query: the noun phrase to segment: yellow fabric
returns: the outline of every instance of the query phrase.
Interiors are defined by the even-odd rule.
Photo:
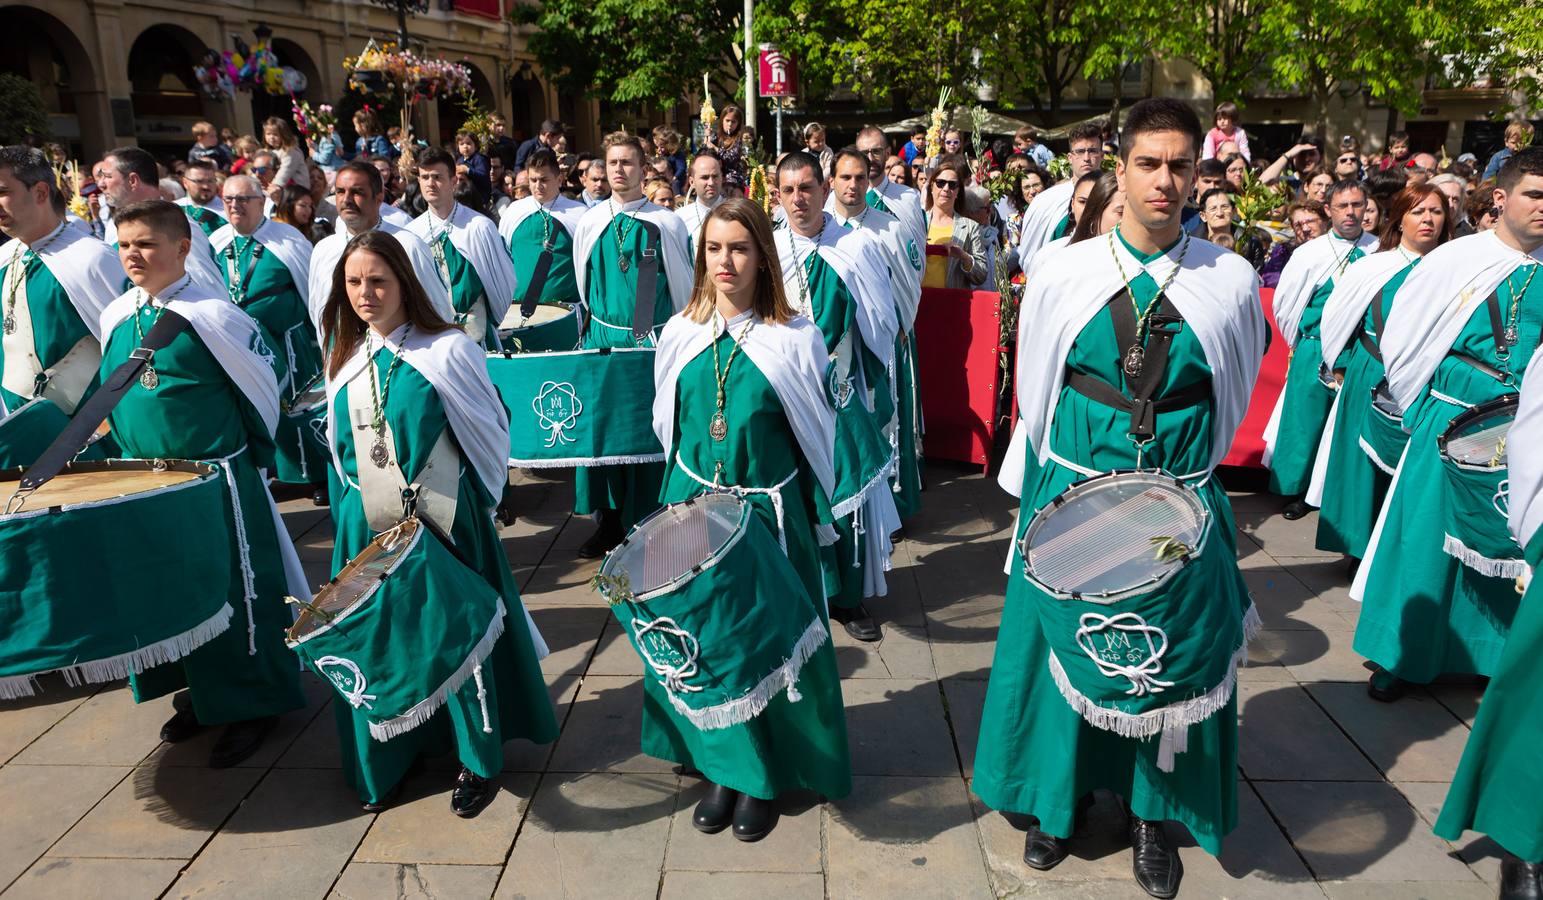
[[[949,257],[945,255],[927,255],[923,282],[923,287],[934,288],[946,288]],[[929,223],[927,242],[930,246],[946,246],[952,243],[952,224],[944,225]]]

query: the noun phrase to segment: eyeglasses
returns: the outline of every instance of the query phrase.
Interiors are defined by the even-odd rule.
[[[874,147],[864,150],[859,148],[859,152],[871,157],[880,157],[884,156],[887,149],[881,146],[879,147]]]
[[[1338,163],[1358,163],[1359,161],[1357,157],[1353,155],[1346,155],[1348,156],[1343,156],[1338,159]]]
[[[228,205],[257,201],[267,199],[261,195],[233,195],[224,197],[224,202]]]
[[[950,190],[959,190],[960,182],[956,180],[949,180],[936,178],[931,182],[936,188]]]
[[[1100,156],[1103,152],[1101,148],[1094,147],[1092,148],[1073,149],[1068,152],[1068,156]]]
[[[265,174],[273,170],[271,166],[254,166],[256,165],[248,167],[251,172],[261,174]]]

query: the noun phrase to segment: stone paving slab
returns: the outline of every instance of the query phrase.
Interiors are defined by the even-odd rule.
[[[1145,897],[1131,881],[1124,809],[1105,791],[1072,841],[1072,857],[1051,873],[1032,872],[1021,861],[1025,820],[986,809],[968,788],[1007,579],[1003,569],[1016,504],[975,469],[930,466],[925,506],[896,544],[888,598],[870,602],[886,633],[878,644],[862,644],[834,629],[855,774],[853,794],[831,802],[797,794],[779,799],[777,829],[758,845],[696,832],[689,821],[705,784],[672,763],[638,753],[642,665],[589,582],[599,563],[573,557],[594,526],[569,514],[573,495],[569,472],[514,473],[520,520],[499,533],[527,605],[553,652],[541,663],[563,732],[552,746],[510,742],[496,800],[474,820],[457,820],[447,807],[457,761],[441,756],[408,780],[399,804],[378,815],[365,814],[341,776],[330,688],[307,675],[307,709],[284,719],[262,752],[239,768],[212,772],[203,765],[218,729],[174,747],[156,736],[171,710],[169,697],[136,706],[123,684],[71,688],[46,677],[39,697],[0,704],[0,896],[10,897],[563,898],[834,898]],[[1175,827],[1187,872],[1181,897],[1382,900],[1493,897],[1500,849],[1477,833],[1449,843],[1430,833],[1483,691],[1474,683],[1439,683],[1388,706],[1365,697],[1366,665],[1350,647],[1359,604],[1349,598],[1346,562],[1313,547],[1316,516],[1286,523],[1277,498],[1237,490],[1233,496],[1240,561],[1265,627],[1239,674],[1240,746],[1239,823],[1219,858],[1208,857]],[[280,505],[312,579],[325,579],[331,560],[331,521],[304,497],[287,496]]]

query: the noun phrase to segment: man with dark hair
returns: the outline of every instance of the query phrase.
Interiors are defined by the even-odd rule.
[[[1024,216],[1017,250],[1021,271],[1028,272],[1033,257],[1044,245],[1070,234],[1072,224],[1069,209],[1077,180],[1084,175],[1099,170],[1104,154],[1101,122],[1090,121],[1077,124],[1068,135],[1070,174],[1068,178],[1044,190],[1032,200]]]
[[[592,208],[605,202],[610,193],[606,171],[606,166],[603,158],[592,158],[586,167],[582,168],[581,181],[583,188],[579,200],[588,208]]]
[[[499,233],[512,260],[517,303],[533,294],[537,303],[576,303],[580,300],[575,281],[573,237],[587,208],[580,202],[562,194],[560,167],[556,154],[549,148],[542,147],[527,155],[523,171],[529,193],[505,208],[500,218]],[[550,253],[550,260],[541,279],[537,280],[541,257]]]
[[[429,148],[417,156],[417,185],[428,209],[407,228],[429,246],[436,264],[436,275],[449,292],[456,315],[454,323],[466,331],[469,337],[487,349],[499,349],[498,328],[511,303],[515,288],[514,271],[507,251],[491,219],[455,200],[457,160],[441,148]]]
[[[63,201],[55,183],[55,173],[42,150],[17,145],[0,148],[0,229],[12,240],[0,249],[0,386],[0,415],[8,416],[36,397],[60,409],[52,423],[33,417],[7,423],[7,429],[30,429],[42,448],[92,388],[100,358],[100,314],[119,292],[123,272],[115,255],[103,243],[63,218]],[[0,467],[29,465],[35,460],[0,452]],[[22,439],[7,439],[8,448],[24,445]]]
[[[1016,388],[1021,417],[999,482],[1021,498],[1005,604],[982,717],[973,788],[989,807],[1032,817],[1023,858],[1032,869],[1049,870],[1068,856],[1067,839],[1099,788],[1122,795],[1129,811],[1133,877],[1151,897],[1173,898],[1178,890],[1183,866],[1162,822],[1180,820],[1203,849],[1214,854],[1236,823],[1237,729],[1236,671],[1257,618],[1238,568],[1229,499],[1214,475],[1246,410],[1268,337],[1253,272],[1244,258],[1183,232],[1180,211],[1192,191],[1202,134],[1195,112],[1181,101],[1140,101],[1129,110],[1115,174],[1126,201],[1121,223],[1103,235],[1042,256],[1027,287],[1018,339]],[[1041,510],[1052,509],[1071,485],[1128,469],[1157,470],[1188,485],[1213,522],[1211,535],[1190,548],[1182,576],[1124,598],[1117,610],[1039,586],[1017,547]],[[1151,544],[1137,535],[1127,552],[1150,556]],[[1108,524],[1117,532],[1130,522],[1117,515]]]
[[[274,452],[274,434],[280,413],[277,356],[258,322],[230,301],[223,287],[211,288],[191,278],[183,268],[194,230],[183,212],[171,202],[156,200],[128,203],[117,210],[120,261],[135,286],[114,300],[102,314],[103,354],[99,375],[104,379],[127,361],[164,316],[186,320],[188,325],[155,354],[110,413],[111,432],[124,458],[213,460],[221,463],[229,493],[227,534],[198,536],[198,540],[227,540],[238,567],[226,585],[212,586],[227,595],[228,605],[205,628],[216,635],[179,658],[129,676],[136,703],[182,691],[172,702],[176,712],[159,733],[166,743],[183,742],[211,725],[227,726],[210,753],[210,767],[235,766],[255,753],[281,713],[304,708],[295,659],[284,643],[285,629],[293,621],[284,597],[310,598],[292,542],[281,526],[266,483]]]
[[[335,232],[314,245],[310,264],[308,294],[312,322],[318,335],[324,333],[321,316],[332,290],[335,270],[349,241],[358,234],[375,229],[392,235],[403,247],[423,288],[445,322],[454,322],[456,315],[448,292],[429,247],[415,233],[382,218],[383,198],[383,183],[378,169],[370,163],[356,160],[341,166],[334,180],[334,201],[338,211],[338,222]]]
[[[842,229],[825,209],[826,187],[816,158],[801,151],[788,154],[777,167],[776,184],[787,227],[774,232],[788,302],[820,328],[833,359],[833,374],[827,379],[836,413],[836,496],[830,498],[838,540],[821,553],[831,618],[843,624],[854,639],[877,642],[883,634],[864,600],[887,595],[886,569],[893,549],[890,536],[901,525],[888,479],[878,475],[891,468],[894,453],[883,429],[893,416],[894,396],[888,375],[899,330],[896,305],[890,286],[885,253],[867,232]]]
[[[927,227],[921,194],[913,189],[890,180],[884,165],[888,157],[888,144],[883,132],[879,128],[869,125],[860,130],[854,147],[868,159],[870,188],[866,200],[871,207],[895,216],[909,229],[919,246],[926,243]]]
[[[141,148],[129,146],[112,149],[107,153],[98,169],[97,182],[109,207],[115,210],[136,202],[162,199],[159,183],[159,171],[153,156]],[[206,233],[200,227],[192,236],[191,248],[185,262],[188,271],[207,287],[217,289],[223,286]],[[114,218],[106,222],[105,243],[116,246],[117,240]]]
[[[527,159],[531,153],[543,147],[554,150],[563,134],[564,128],[560,121],[553,119],[542,121],[538,134],[522,143],[517,150],[514,163],[517,169],[523,168]]]
[[[1201,205],[1199,199],[1212,190],[1227,188],[1226,170],[1227,166],[1222,160],[1214,158],[1203,159],[1196,165],[1196,184],[1193,195],[1186,200],[1182,218],[1185,230],[1194,233],[1203,233],[1205,227],[1201,219]]]
[[[206,158],[196,158],[188,161],[181,180],[187,196],[174,201],[208,236],[227,223],[220,195],[220,177],[214,162]]]
[[[1302,517],[1311,509],[1303,498],[1308,489],[1317,451],[1336,393],[1321,377],[1320,328],[1324,305],[1346,267],[1374,249],[1378,238],[1362,229],[1368,194],[1359,181],[1340,181],[1328,188],[1325,205],[1331,220],[1331,232],[1299,247],[1283,270],[1271,304],[1275,320],[1293,353],[1286,380],[1277,405],[1277,429],[1266,431],[1266,463],[1270,468],[1270,490],[1288,501],[1282,514],[1291,521]]]
[[[694,260],[695,256],[696,239],[699,234],[707,216],[722,200],[723,168],[721,159],[712,150],[705,150],[693,159],[688,171],[690,185],[695,195],[694,201],[675,212],[686,226],[689,237],[689,249]]]

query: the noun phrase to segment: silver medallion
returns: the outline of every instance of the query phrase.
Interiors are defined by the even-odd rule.
[[[159,378],[157,373],[153,366],[147,364],[141,372],[138,380],[141,386],[148,390],[155,390],[159,384]]]
[[[378,468],[385,468],[389,462],[389,454],[383,437],[378,435],[370,450],[370,461]]]
[[[619,259],[619,270],[623,273],[629,272],[630,264],[629,258],[625,256],[621,256]]]
[[[726,420],[722,412],[715,412],[710,422],[709,433],[712,439],[720,442],[725,440],[728,432]]]
[[[1139,378],[1143,372],[1145,351],[1143,347],[1138,344],[1131,347],[1124,358],[1123,369],[1126,376],[1132,379]]]
[[[1511,323],[1504,332],[1503,339],[1507,346],[1515,346],[1519,341],[1519,333],[1516,323]],[[10,333],[9,326],[6,333]]]

